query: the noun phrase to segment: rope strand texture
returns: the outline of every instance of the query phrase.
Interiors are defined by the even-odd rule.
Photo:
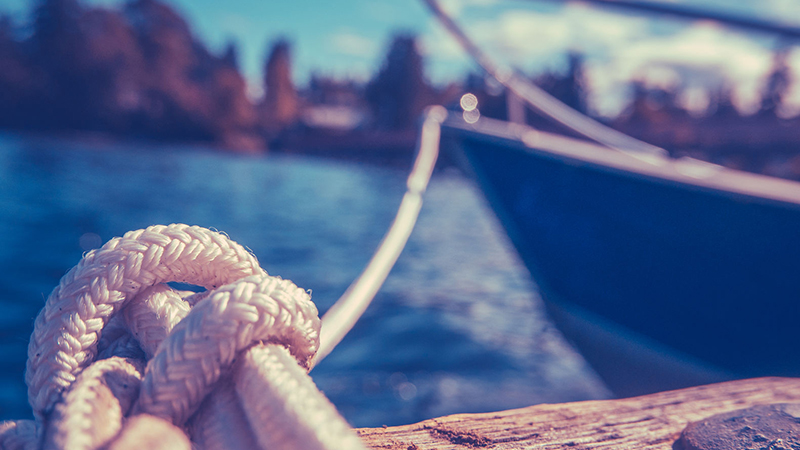
[[[123,309],[122,315],[129,330],[136,339],[148,360],[154,356],[159,345],[165,340],[176,324],[188,314],[191,308],[187,302],[175,291],[165,284],[161,284],[145,289]]]
[[[177,425],[182,425],[196,409],[218,379],[232,364],[238,353],[256,342],[268,342],[284,345],[304,368],[308,369],[308,363],[318,348],[320,323],[317,309],[307,293],[290,281],[264,275],[258,275],[245,278],[217,289],[209,297],[196,304],[183,321],[177,324],[148,364],[138,402],[133,413],[142,412],[166,419]]]
[[[296,449],[313,450],[339,449],[362,450],[367,449],[358,436],[339,415],[334,406],[325,396],[320,394],[316,386],[308,374],[292,361],[286,348],[276,345],[257,345],[248,350],[238,363],[233,375],[235,389],[261,449],[280,450],[292,450]],[[279,410],[273,405],[283,405]]]
[[[162,419],[144,414],[140,414],[128,420],[118,437],[108,446],[106,450],[191,450],[192,446],[189,440],[181,429]]]
[[[224,377],[215,386],[214,390],[202,403],[197,413],[190,418],[189,425],[189,433],[193,442],[202,450],[251,450],[260,448],[256,440],[253,430],[237,397],[231,377]],[[261,426],[260,422],[255,426]]]
[[[30,345],[26,380],[36,420],[0,423],[0,447],[22,448],[117,449],[190,447],[185,426],[203,448],[321,449],[366,448],[329,401],[316,388],[307,373],[319,345],[321,321],[308,293],[291,282],[267,275],[249,252],[223,235],[198,227],[172,225],[156,226],[126,234],[89,253],[61,281],[38,316]],[[165,281],[181,281],[207,287],[208,291],[183,297],[166,285]]]
[[[39,446],[39,428],[37,423],[32,420],[20,420],[16,421],[6,421],[0,423],[0,449],[7,450],[36,450]]]
[[[122,238],[114,238],[99,249],[88,252],[78,265],[67,273],[50,295],[44,308],[37,317],[29,346],[26,379],[29,400],[37,420],[41,421],[61,398],[63,391],[71,385],[79,372],[94,360],[98,337],[111,316],[122,308],[128,299],[133,297],[146,287],[169,281],[187,282],[211,289],[250,275],[264,274],[255,257],[241,246],[220,233],[199,227],[179,224],[164,226],[159,225],[127,233]]]
[[[94,362],[80,374],[65,395],[64,401],[57,404],[47,423],[43,447],[50,449],[89,450],[97,449],[111,441],[122,429],[123,421],[138,395],[143,372],[145,365],[144,361],[115,357]]]
[[[135,337],[131,334],[125,323],[124,318],[120,315],[116,315],[111,318],[103,329],[102,334],[98,340],[97,345],[97,353],[96,360],[100,360],[107,359],[113,356],[117,356],[138,359],[146,359],[145,354]]]

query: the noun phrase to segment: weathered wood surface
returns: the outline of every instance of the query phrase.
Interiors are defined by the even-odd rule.
[[[571,450],[616,449],[648,449],[671,450],[673,443],[687,424],[716,414],[763,404],[791,402],[800,402],[800,379],[788,378],[758,378],[684,389],[625,399],[538,405],[520,409],[492,413],[451,415],[406,426],[357,429],[358,434],[373,449],[408,450],[484,448],[498,449],[567,449]]]

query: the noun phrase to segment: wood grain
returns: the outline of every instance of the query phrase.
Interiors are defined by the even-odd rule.
[[[489,449],[560,449],[579,450],[602,449],[648,449],[671,450],[673,443],[687,424],[716,414],[761,404],[800,402],[800,379],[788,378],[759,378],[715,384],[624,399],[537,405],[525,408],[492,413],[451,415],[410,425],[382,428],[366,428],[356,430],[366,444],[375,449],[408,450],[484,448]]]

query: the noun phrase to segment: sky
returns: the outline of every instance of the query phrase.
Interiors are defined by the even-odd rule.
[[[440,0],[444,7],[480,45],[501,62],[531,73],[563,69],[567,51],[577,51],[586,55],[586,71],[593,109],[601,114],[615,115],[624,105],[631,80],[641,80],[653,86],[684,86],[682,100],[687,107],[703,110],[710,92],[722,83],[732,90],[735,104],[745,112],[757,108],[760,90],[773,64],[774,38],[750,35],[705,22],[659,21],[643,16],[621,14],[612,9],[591,7],[578,1],[565,4],[542,0]],[[240,64],[254,98],[261,94],[262,69],[272,41],[285,36],[292,42],[294,79],[298,84],[305,84],[312,73],[366,80],[379,68],[393,33],[404,31],[418,34],[429,80],[437,84],[463,80],[465,72],[478,70],[435,20],[420,0],[225,0],[166,0],[187,19],[198,37],[214,51],[220,52],[230,40],[239,46]],[[732,13],[757,16],[800,26],[800,0],[665,0]],[[0,0],[0,11],[10,12],[20,23],[30,16],[31,0]],[[787,115],[800,113],[800,83],[793,83]],[[85,4],[117,7],[123,0],[83,0]],[[792,50],[788,62],[800,75],[800,52]]]

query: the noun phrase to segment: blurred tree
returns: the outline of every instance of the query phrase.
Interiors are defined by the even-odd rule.
[[[229,45],[223,57],[214,56],[192,34],[188,25],[173,9],[157,0],[132,0],[121,12],[104,8],[82,6],[78,0],[37,0],[33,15],[32,35],[26,41],[14,40],[10,20],[0,20],[0,126],[54,130],[89,130],[162,139],[208,141],[250,148],[262,145],[255,136],[255,114],[253,105],[246,96],[246,85],[237,68],[235,45]]]
[[[563,75],[555,73],[547,73],[537,78],[535,81],[539,86],[553,96],[572,108],[585,114],[587,111],[587,98],[585,78],[583,69],[584,65],[584,58],[581,54],[572,52],[568,55],[567,64],[567,71]]]
[[[134,28],[143,56],[147,75],[144,90],[141,97],[140,120],[142,128],[147,135],[171,139],[204,140],[251,149],[261,145],[254,136],[255,114],[253,107],[246,95],[246,85],[236,66],[236,46],[230,43],[224,56],[218,57],[211,54],[193,35],[187,23],[172,8],[156,0],[135,0],[126,7],[125,12],[128,21]]]
[[[90,104],[96,99],[93,78],[87,70],[89,56],[86,50],[86,37],[80,25],[80,20],[84,12],[77,0],[40,0],[34,11],[32,43],[36,63],[46,75],[47,80],[36,102],[40,110],[41,125],[46,128],[90,128],[96,116]]]
[[[731,87],[722,83],[717,90],[711,92],[711,109],[712,113],[708,116],[711,118],[718,119],[739,119],[741,116],[733,101]]]
[[[126,134],[138,133],[134,117],[140,111],[142,93],[147,85],[147,74],[143,56],[134,30],[119,12],[98,8],[93,8],[86,11],[80,19],[80,25],[85,34],[83,48],[87,56],[81,75],[92,84],[89,88],[94,101],[86,105],[94,116],[93,121],[87,128]]]
[[[188,25],[172,8],[155,0],[134,0],[125,7],[124,13],[128,22],[132,25],[144,59],[146,78],[140,101],[138,118],[139,126],[145,134],[165,139],[188,139],[213,140],[213,135],[207,127],[211,106],[200,83],[208,78],[208,68],[200,65],[202,55],[196,51],[201,49],[196,45]]]
[[[66,57],[63,52],[71,49],[81,38],[78,22],[83,10],[77,0],[40,0],[34,11],[34,40],[40,54],[50,56],[53,61],[58,57]]]
[[[34,117],[35,109],[30,104],[30,100],[36,91],[37,86],[41,81],[38,73],[32,68],[30,59],[24,50],[22,44],[14,39],[14,25],[8,16],[0,16],[0,127],[27,128]]]
[[[270,134],[275,134],[296,122],[299,114],[299,99],[291,75],[291,48],[289,42],[284,38],[279,38],[271,45],[271,51],[264,68],[264,81],[265,97],[260,106],[262,127]]]
[[[238,48],[235,41],[229,41],[223,54],[222,59],[223,64],[235,69],[238,70]]]
[[[316,73],[312,73],[307,87],[303,93],[303,98],[311,104],[316,105],[333,105],[346,106],[360,108],[364,107],[363,92],[364,88],[363,84],[353,80],[332,78]]]
[[[225,146],[231,148],[247,149],[264,148],[264,141],[256,135],[257,115],[255,107],[246,94],[247,89],[246,82],[238,70],[237,60],[238,48],[234,42],[230,42],[224,54],[219,60],[215,60],[212,70],[213,76],[207,88],[212,102],[212,122],[209,126],[213,131],[216,140]]]
[[[790,69],[787,63],[787,58],[790,47],[784,46],[775,53],[773,59],[773,66],[762,93],[762,99],[760,111],[761,114],[767,114],[776,115],[783,99],[791,83],[791,78]]]
[[[416,45],[416,39],[413,34],[402,33],[395,36],[392,41],[384,63],[379,72],[369,83],[366,88],[366,99],[372,111],[375,124],[378,128],[387,129],[407,129],[413,127],[424,108],[434,102],[434,94],[432,89],[425,80],[423,72],[423,62]]]

